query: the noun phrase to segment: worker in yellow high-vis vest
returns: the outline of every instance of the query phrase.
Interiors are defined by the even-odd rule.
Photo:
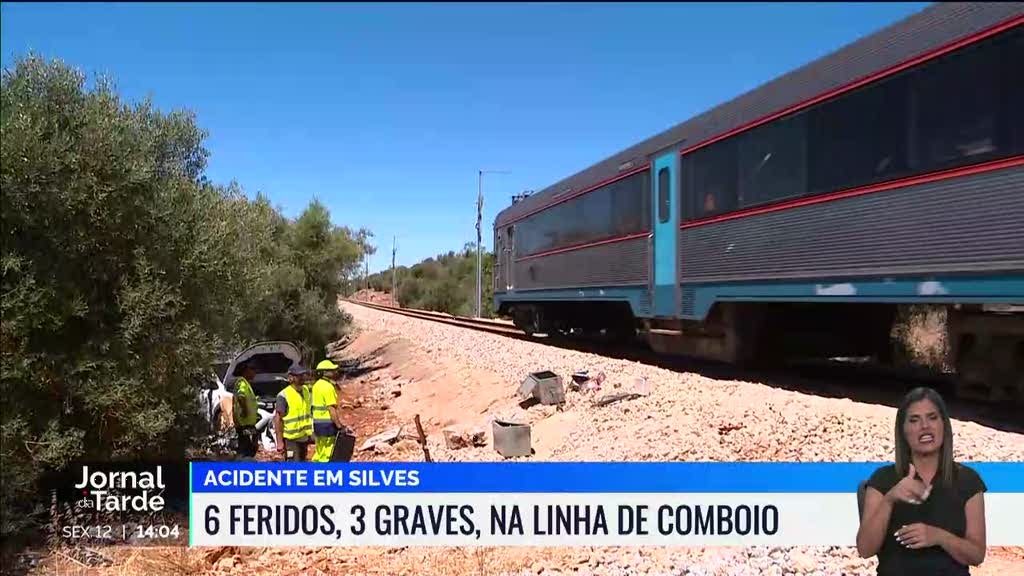
[[[257,397],[252,387],[251,381],[256,377],[256,371],[251,362],[246,361],[239,367],[240,376],[236,382],[236,387],[233,400],[233,408],[232,413],[237,436],[238,448],[239,455],[243,457],[255,457],[257,450],[257,443],[258,433],[255,426],[259,420]]]
[[[277,396],[274,419],[277,444],[277,450],[284,455],[285,460],[301,462],[306,460],[308,446],[312,439],[313,428],[312,423],[310,388],[305,383],[308,370],[297,363],[288,370],[289,384]]]
[[[337,434],[341,431],[350,431],[342,422],[338,404],[337,377],[339,366],[331,360],[327,359],[322,361],[315,367],[319,377],[312,387],[312,407],[313,425],[315,440],[315,451],[312,461],[317,462],[330,462],[336,445]]]

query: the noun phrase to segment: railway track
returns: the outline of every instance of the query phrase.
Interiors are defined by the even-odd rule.
[[[370,303],[364,301],[350,300],[346,299],[345,301],[358,305],[381,311],[453,325],[513,337],[526,336],[522,331],[518,329],[509,321],[462,317],[443,313],[421,310],[400,308]]]
[[[632,343],[613,343],[603,340],[585,337],[576,337],[572,338],[553,335],[527,335],[510,321],[504,320],[462,317],[444,313],[413,309],[400,308],[355,300],[344,299],[346,302],[384,312],[467,328],[521,340],[531,341],[573,350],[652,364],[657,364],[658,358],[663,358],[647,348],[645,343],[639,339]]]
[[[1024,433],[1024,426],[1015,407],[955,398],[955,381],[952,376],[923,369],[895,368],[872,363],[817,360],[792,362],[772,368],[748,368],[704,359],[656,354],[641,339],[625,344],[593,339],[550,336],[528,336],[509,321],[461,317],[443,313],[401,308],[345,299],[346,302],[383,312],[461,327],[511,338],[612,358],[631,361],[675,371],[697,373],[712,379],[757,382],[774,387],[823,397],[846,398],[857,401],[896,407],[903,394],[912,387],[929,386],[939,391],[946,399],[952,417],[1012,432]]]

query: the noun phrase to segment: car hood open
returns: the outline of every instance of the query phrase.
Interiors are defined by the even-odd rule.
[[[269,403],[272,407],[273,399],[282,388],[287,385],[287,371],[293,366],[300,363],[302,358],[300,350],[295,344],[285,341],[268,341],[254,344],[237,354],[232,360],[225,373],[225,386],[232,391],[236,389],[236,383],[239,377],[236,373],[239,365],[245,361],[252,360],[257,373],[251,384],[262,405]]]

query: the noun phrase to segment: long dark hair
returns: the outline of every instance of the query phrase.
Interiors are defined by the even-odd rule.
[[[952,485],[954,471],[953,450],[953,434],[950,419],[946,405],[941,396],[933,389],[926,387],[919,387],[911,390],[904,397],[898,409],[895,426],[895,464],[897,473],[901,478],[908,473],[911,460],[911,451],[904,432],[904,425],[908,416],[909,407],[916,402],[923,400],[929,400],[935,405],[939,412],[943,423],[943,442],[941,448],[939,469],[944,485]]]

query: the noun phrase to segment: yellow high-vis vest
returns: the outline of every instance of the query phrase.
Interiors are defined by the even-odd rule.
[[[235,407],[233,411],[234,421],[236,426],[253,426],[259,421],[257,398],[249,382],[242,376],[238,381],[236,394],[234,398]],[[244,403],[246,408],[247,415],[243,419],[239,405],[240,403]]]
[[[310,389],[303,385],[301,393],[297,392],[293,386],[288,385],[278,394],[284,397],[287,402],[288,410],[283,419],[283,438],[290,440],[301,440],[308,439],[312,434],[313,430],[311,410]]]
[[[329,406],[337,404],[337,395],[333,383],[325,379],[321,378],[316,381],[312,388],[312,414],[314,430],[330,425],[328,428],[333,427],[333,421],[330,415]]]

